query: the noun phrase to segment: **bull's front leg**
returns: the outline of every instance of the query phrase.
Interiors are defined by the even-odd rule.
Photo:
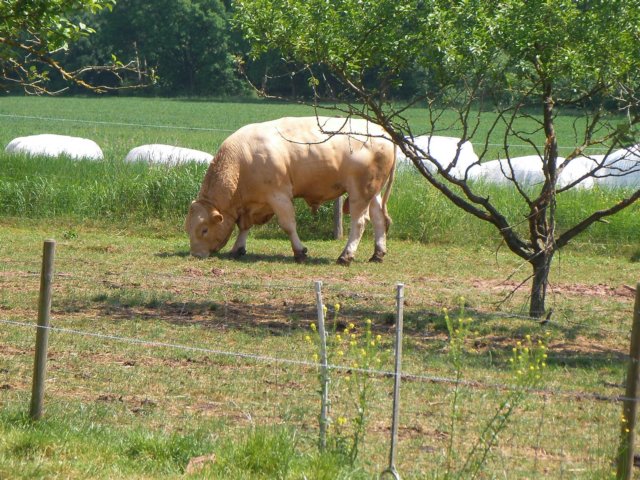
[[[234,258],[239,258],[247,253],[246,248],[246,243],[249,233],[249,228],[243,229],[242,230],[239,226],[240,230],[237,237],[235,242],[231,250],[230,255]]]
[[[295,261],[301,263],[305,261],[307,257],[307,249],[302,243],[297,233],[295,215],[295,211],[292,198],[285,195],[277,195],[272,197],[269,203],[275,214],[278,220],[279,226],[286,232],[290,239]]]

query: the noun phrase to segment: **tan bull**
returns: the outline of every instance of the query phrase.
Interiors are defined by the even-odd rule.
[[[248,125],[238,130],[225,140],[209,166],[197,198],[191,205],[185,223],[185,230],[189,234],[191,255],[206,257],[224,247],[233,232],[234,225],[238,225],[239,233],[230,253],[235,256],[246,254],[246,242],[250,228],[254,225],[264,224],[275,214],[280,226],[290,237],[295,261],[304,261],[307,251],[297,234],[293,199],[301,196],[314,211],[323,203],[337,198],[346,192],[349,196],[349,208],[351,216],[351,230],[346,246],[338,259],[338,263],[349,264],[353,258],[363,233],[368,212],[374,228],[375,248],[371,261],[381,261],[386,251],[386,232],[391,221],[387,212],[387,204],[395,169],[395,148],[380,126],[358,119],[316,117],[284,118],[268,122]],[[386,190],[380,194],[386,182]]]

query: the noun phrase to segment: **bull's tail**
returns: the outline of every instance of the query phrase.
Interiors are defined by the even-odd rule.
[[[391,191],[392,183],[393,185],[395,175],[397,158],[396,151],[397,147],[394,143],[393,149],[394,157],[392,168],[388,178],[386,184],[385,190],[382,197],[382,208],[383,214],[385,218],[385,226],[387,233],[392,221],[392,220],[388,213],[387,206],[388,199],[390,195]]]

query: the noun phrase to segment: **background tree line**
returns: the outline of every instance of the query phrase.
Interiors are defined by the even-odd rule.
[[[141,70],[153,70],[157,81],[147,88],[126,92],[132,94],[174,96],[235,96],[251,94],[251,89],[246,79],[267,94],[289,98],[311,98],[315,92],[328,97],[334,97],[336,92],[331,88],[338,83],[332,81],[329,74],[318,76],[318,66],[312,70],[320,83],[312,84],[310,72],[302,65],[294,65],[282,59],[283,55],[277,50],[271,50],[256,58],[249,58],[250,47],[232,23],[233,9],[231,0],[118,0],[114,7],[83,19],[95,29],[95,33],[81,38],[58,56],[71,69],[91,65],[102,65],[116,60],[138,62]],[[420,68],[409,68],[399,74],[401,80],[389,86],[389,94],[397,98],[406,99],[427,88],[428,79]],[[96,84],[117,84],[118,79],[98,70],[87,75],[87,81]],[[53,77],[52,90],[66,86],[64,80]],[[80,87],[72,87],[70,92],[87,93]],[[130,84],[140,80],[130,75]]]

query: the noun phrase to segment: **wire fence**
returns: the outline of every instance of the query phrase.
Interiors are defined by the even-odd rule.
[[[189,416],[220,420],[237,430],[258,425],[289,425],[312,439],[317,437],[319,402],[317,377],[320,364],[313,358],[314,349],[303,340],[315,315],[312,286],[303,282],[221,282],[202,278],[201,288],[185,297],[161,301],[145,312],[148,305],[119,303],[96,312],[96,305],[105,306],[111,299],[91,300],[74,311],[67,297],[88,287],[82,274],[58,274],[54,282],[59,301],[54,292],[50,400],[53,405],[75,401],[121,408],[133,415]],[[461,468],[482,444],[482,435],[504,402],[526,392],[495,447],[490,450],[485,468],[494,476],[505,475],[509,478],[603,478],[610,473],[619,431],[622,382],[615,374],[603,382],[570,365],[566,378],[582,374],[589,389],[571,389],[562,384],[565,375],[554,375],[549,384],[525,389],[514,382],[505,360],[489,360],[474,351],[478,345],[467,343],[467,363],[461,377],[456,376],[447,359],[447,335],[442,326],[428,334],[411,324],[419,312],[437,323],[443,306],[413,299],[409,288],[407,360],[403,367],[399,443],[399,470],[409,478]],[[331,400],[334,435],[338,435],[338,419],[353,417],[353,379],[370,378],[367,439],[360,456],[373,471],[381,471],[386,453],[393,372],[389,367],[365,368],[335,361],[328,364],[331,372]],[[366,315],[374,316],[373,326],[383,333],[393,330],[393,322],[387,321],[394,300],[388,285],[381,284],[364,293],[324,283],[328,323],[336,318],[340,328],[352,321],[360,327]],[[0,315],[2,352],[0,356],[9,367],[2,371],[3,392],[19,397],[27,388],[32,334],[26,333],[37,326],[9,310]],[[516,313],[466,309],[465,313],[500,325],[507,343],[496,342],[493,355],[508,353],[515,341],[530,332],[541,332],[540,320]],[[545,329],[587,325],[603,335],[611,335],[628,345],[628,328],[600,328],[577,319],[568,322],[561,318],[546,324]],[[220,300],[215,309],[205,309],[193,321],[173,321],[161,328],[162,320],[174,318],[181,307],[184,320],[191,304],[210,305],[214,292]],[[148,288],[135,274],[119,276],[115,286],[101,285],[101,289],[136,291]],[[192,282],[194,278],[145,273],[144,278],[158,289],[170,278],[174,283]],[[26,281],[25,290],[35,290],[37,282],[18,273],[7,276],[17,282]],[[623,365],[629,356],[616,353],[605,361]],[[499,322],[508,317],[525,323],[507,327]],[[485,368],[473,368],[472,363],[480,362]],[[180,378],[179,385],[167,377]],[[132,314],[125,312],[128,308],[138,309]],[[349,424],[341,430],[346,436]]]
[[[151,124],[145,124],[125,122],[105,121],[79,119],[59,117],[40,116],[13,114],[0,114],[0,118],[30,120],[36,120],[49,122],[75,123],[92,125],[136,127],[175,130],[185,130],[211,132],[226,132],[231,133],[235,131],[234,129],[203,127],[193,127],[177,125]],[[504,147],[504,143],[491,143],[479,142],[474,145],[477,146]],[[512,148],[522,148],[531,149],[533,145],[527,144],[508,144]],[[558,146],[558,150],[574,151],[576,147],[562,146]],[[599,152],[604,153],[608,152],[608,148],[602,147],[600,148],[593,148],[593,152]],[[538,146],[540,151],[544,147]]]

